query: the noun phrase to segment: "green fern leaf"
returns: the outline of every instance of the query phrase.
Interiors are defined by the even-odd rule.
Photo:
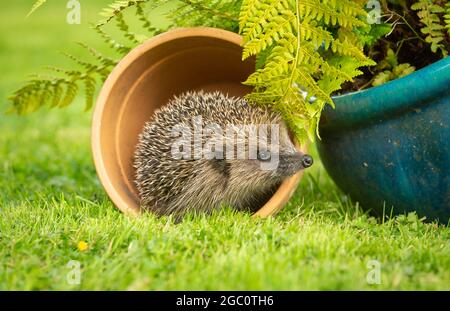
[[[448,35],[450,36],[450,3],[449,1],[446,5],[446,12],[444,17],[445,19],[445,27],[447,30]]]
[[[445,12],[444,8],[436,4],[431,0],[420,0],[411,6],[411,9],[417,11],[417,14],[421,22],[424,26],[421,30],[422,33],[426,35],[425,40],[427,42],[431,45],[431,49],[435,54],[439,49],[445,57],[449,55],[443,43],[445,39],[445,27],[440,24],[440,19],[438,15]]]
[[[148,1],[149,0],[120,0],[118,1],[116,0],[107,7],[103,9],[100,13],[100,15],[105,18],[104,19],[98,22],[96,26],[100,27],[108,23],[119,15],[124,11],[129,8]]]
[[[84,79],[85,93],[85,101],[86,103],[85,107],[85,111],[90,110],[94,103],[95,92],[96,88],[96,81],[94,78],[87,76],[85,80]]]
[[[238,30],[239,9],[241,4],[241,0],[181,0],[172,5],[171,0],[135,0],[131,1],[125,0],[118,1],[116,0],[101,12],[103,19],[96,24],[93,28],[103,40],[120,57],[126,54],[134,47],[150,37],[166,30],[157,28],[152,25],[148,18],[147,10],[151,10],[171,2],[171,7],[168,14],[172,27],[187,26],[208,26],[225,28],[234,31]],[[58,76],[35,76],[22,87],[13,93],[9,98],[11,105],[10,112],[23,113],[34,111],[46,105],[50,107],[61,107],[66,106],[73,102],[80,90],[84,88],[84,95],[87,110],[92,106],[95,96],[95,90],[107,77],[118,61],[101,53],[92,47],[79,43],[95,59],[91,60],[84,60],[67,53],[64,54],[74,62],[74,66],[82,68],[75,69],[50,68]],[[141,22],[143,27],[149,35],[138,34],[133,31],[124,18],[124,14],[131,9],[135,9],[134,16]],[[123,44],[103,30],[103,26],[114,21],[121,34],[130,41],[130,44]],[[32,12],[42,5],[46,1],[35,1]]]
[[[321,111],[326,104],[333,105],[331,94],[339,89],[343,83],[362,73],[357,68],[375,64],[366,58],[362,50],[362,44],[356,44],[336,36],[336,28],[352,30],[359,27],[367,26],[364,20],[365,14],[363,3],[359,4],[348,0],[331,0],[327,1],[315,0],[243,0],[239,19],[240,32],[243,36],[244,59],[254,55],[258,56],[262,54],[263,64],[260,59],[256,72],[249,77],[245,84],[252,86],[254,91],[246,97],[249,101],[271,107],[280,112],[300,140],[307,138],[313,139],[316,133]],[[330,61],[334,59],[340,59],[342,63]]]
[[[47,0],[37,0],[33,5],[32,7],[26,16],[26,18],[27,18],[33,14],[36,10],[45,4]]]

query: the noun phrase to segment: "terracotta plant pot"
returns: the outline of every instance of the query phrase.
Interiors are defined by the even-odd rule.
[[[138,137],[145,123],[151,119],[156,109],[165,104],[175,95],[191,90],[221,91],[234,96],[241,96],[249,92],[249,89],[241,84],[255,69],[254,60],[241,61],[241,37],[235,33],[211,28],[190,28],[171,31],[155,37],[135,49],[124,58],[113,71],[105,83],[98,98],[94,113],[92,129],[92,145],[94,161],[99,178],[109,196],[117,207],[124,212],[134,214],[140,213],[140,205],[134,182],[133,156]],[[301,177],[301,172],[285,181],[273,196],[255,215],[263,217],[274,214],[284,206],[296,189]]]

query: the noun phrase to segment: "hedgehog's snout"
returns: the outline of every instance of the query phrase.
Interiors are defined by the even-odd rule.
[[[310,155],[304,154],[298,152],[294,154],[284,155],[280,157],[280,162],[278,168],[278,174],[285,177],[291,176],[301,170],[309,167],[313,165],[313,159]]]

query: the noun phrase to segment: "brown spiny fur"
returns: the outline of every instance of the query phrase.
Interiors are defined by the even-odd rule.
[[[283,151],[288,154],[294,154],[296,150],[289,137],[288,132],[279,114],[266,109],[249,104],[243,99],[229,97],[220,93],[189,92],[173,99],[157,111],[151,121],[146,124],[140,136],[135,154],[136,184],[139,191],[142,207],[160,215],[167,214],[174,214],[181,215],[190,210],[209,212],[219,208],[224,204],[229,205],[237,209],[254,211],[263,205],[279,186],[285,176],[281,176],[275,171],[271,172],[259,170],[259,160],[237,160],[219,159],[177,160],[172,157],[171,148],[175,138],[171,133],[172,128],[179,124],[186,124],[191,125],[192,118],[201,115],[203,120],[203,125],[214,123],[224,128],[228,125],[261,124],[280,124],[280,144]],[[204,141],[209,137],[202,137]]]

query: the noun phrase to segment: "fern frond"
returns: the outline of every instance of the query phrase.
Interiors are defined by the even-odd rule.
[[[33,5],[32,7],[26,16],[26,18],[27,18],[33,14],[36,10],[45,4],[47,0],[37,0]]]
[[[241,34],[243,35],[244,59],[253,55],[263,54],[265,62],[248,79],[245,84],[252,86],[255,90],[246,98],[250,101],[270,106],[280,112],[301,141],[308,137],[312,139],[317,131],[317,127],[321,112],[325,104],[333,105],[331,94],[340,88],[343,83],[362,73],[357,68],[373,64],[364,54],[361,46],[340,38],[336,35],[338,29],[352,30],[366,25],[363,5],[349,0],[243,0],[239,21]],[[337,58],[342,61],[330,61]]]
[[[99,66],[96,64],[86,61],[80,59],[76,57],[71,54],[66,52],[62,52],[63,55],[70,59],[74,62],[82,67],[88,72],[99,69]],[[51,67],[48,68],[52,69]]]
[[[250,29],[246,27],[242,31],[244,38],[246,41],[244,48],[243,57],[245,59],[252,55],[256,55],[277,41],[283,38],[283,34],[292,34],[292,25],[295,23],[296,17],[290,10],[286,9],[281,12],[285,15],[275,15],[267,24],[264,20],[264,32],[258,31],[256,29],[261,29],[262,25],[253,20],[247,24],[255,24]]]
[[[444,56],[449,55],[443,43],[445,39],[445,27],[440,24],[440,19],[438,15],[445,12],[444,8],[435,3],[431,0],[420,0],[411,6],[411,9],[417,11],[417,14],[421,22],[424,26],[421,30],[422,33],[426,35],[425,41],[431,44],[431,50],[435,53],[439,50],[441,50]]]
[[[94,103],[94,99],[96,88],[97,81],[92,77],[91,76],[87,76],[84,80],[85,92],[85,102],[86,100],[85,110],[90,110]]]
[[[117,28],[118,27],[119,28],[125,37],[129,40],[135,45],[137,45],[143,43],[148,37],[144,35],[139,35],[134,33],[130,31],[130,27],[129,26],[125,20],[122,13],[120,13],[116,15]]]
[[[71,81],[67,82],[67,85],[65,94],[60,105],[60,107],[65,107],[71,104],[75,99],[79,89],[79,87],[77,83],[76,84],[77,80],[73,80],[75,81]]]
[[[328,1],[314,0],[301,0],[298,4],[302,17],[308,16],[318,21],[322,21],[327,25],[335,26],[338,25],[341,27],[350,28],[361,26],[360,27],[367,25],[362,20],[358,19],[358,16],[366,16],[366,13],[362,7],[353,1],[345,0],[332,0]]]
[[[98,51],[94,48],[89,46],[82,42],[79,42],[78,44],[89,52],[89,54],[98,60],[102,65],[107,66],[115,66],[118,62],[118,61],[104,55],[100,52]]]
[[[44,106],[55,107],[63,107],[73,102],[78,92],[84,88],[84,94],[86,109],[91,108],[95,95],[95,91],[107,77],[118,61],[107,56],[84,44],[80,43],[95,60],[86,61],[68,53],[64,54],[74,62],[78,69],[49,68],[57,73],[58,77],[48,77],[36,76],[9,97],[12,104],[11,110],[20,113],[32,111]],[[126,54],[135,46],[150,37],[166,30],[154,27],[148,18],[146,10],[151,10],[170,2],[169,0],[116,0],[100,13],[104,18],[93,27],[97,33],[109,47],[121,57]],[[172,22],[171,26],[208,26],[225,28],[234,31],[238,30],[238,17],[241,0],[180,0],[175,6],[170,8],[168,15]],[[135,9],[134,15],[140,20],[143,27],[149,35],[135,34],[125,19],[124,14],[131,9]],[[113,22],[120,32],[130,43],[123,44],[111,36],[103,29],[104,24]],[[37,8],[40,1],[36,1],[35,8]]]
[[[99,34],[106,44],[112,49],[118,53],[122,55],[123,54],[124,55],[130,52],[132,48],[131,46],[127,46],[117,41],[108,34],[100,27],[96,26],[95,28],[94,26],[95,31]]]
[[[239,17],[239,9],[241,4],[241,0],[180,0],[178,6],[170,12],[168,14],[169,19],[172,20],[173,24],[179,27],[206,26],[220,28],[236,32],[238,31]]]
[[[113,19],[115,18],[124,11],[129,8],[146,2],[150,0],[116,0],[105,8],[100,12],[100,15],[104,17],[104,19],[98,22],[96,26],[100,27],[108,23]]]
[[[43,103],[47,104],[51,107],[60,107],[64,106],[63,102],[63,94],[67,94],[67,90],[71,82],[69,80],[62,78],[48,78],[36,77],[28,82],[27,84],[12,94],[9,99],[12,103],[10,110],[10,112],[15,112],[21,114],[35,111],[43,106]],[[68,96],[66,95],[64,99]]]
[[[444,18],[445,18],[445,27],[447,30],[448,35],[450,36],[450,3],[449,1],[446,5],[446,10]]]
[[[165,31],[167,29],[162,29],[154,26],[150,21],[145,11],[143,3],[137,3],[136,6],[136,14],[137,18],[141,21],[143,28],[147,30],[150,34],[155,35],[159,34]],[[165,1],[160,1],[162,3],[159,3],[159,1],[152,3],[151,7],[153,8],[158,7],[154,4],[157,3],[163,5],[161,4]]]
[[[416,70],[416,68],[408,63],[403,63],[405,64],[400,64],[391,70],[386,70],[379,73],[375,76],[372,85],[374,86],[378,86],[384,84],[388,82],[408,75],[412,73]]]
[[[74,69],[69,70],[64,68],[48,67],[49,70],[56,72],[59,76],[47,77],[49,76],[35,76],[24,86],[12,94],[9,98],[12,104],[10,111],[15,112],[20,114],[34,111],[43,106],[54,107],[64,107],[70,105],[75,99],[80,89],[84,88],[85,106],[87,110],[92,107],[97,86],[102,84],[118,61],[105,56],[101,53],[83,43],[78,43],[83,47],[94,57],[94,61],[86,61],[68,53],[62,53],[69,59],[82,69],[78,70]],[[115,50],[122,55],[129,52],[131,48],[120,44],[115,41],[100,28],[95,28],[104,40]]]

